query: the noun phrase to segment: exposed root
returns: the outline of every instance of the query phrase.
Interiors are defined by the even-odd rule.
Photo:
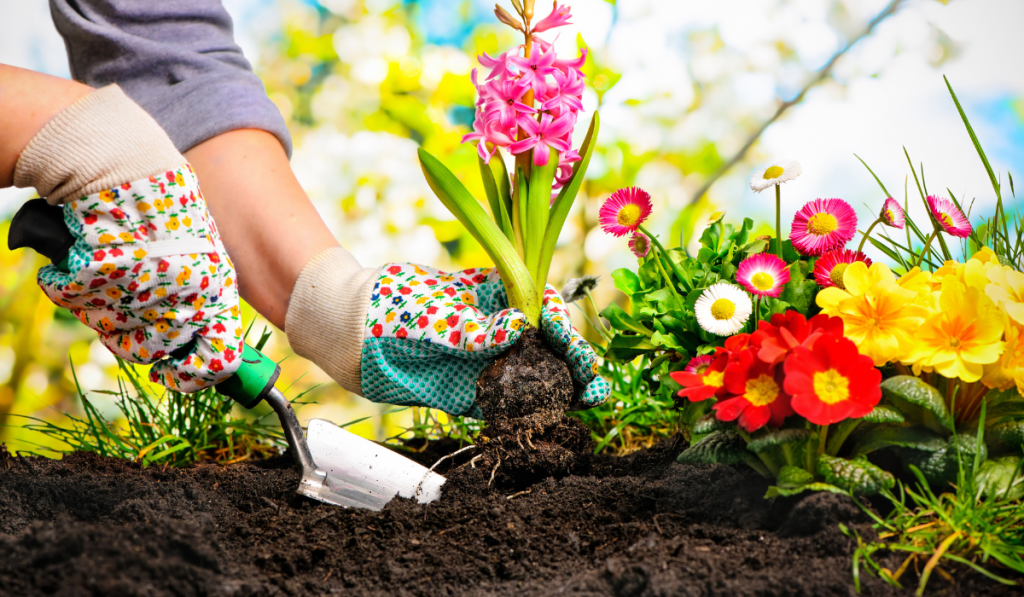
[[[499,453],[497,463],[492,471],[488,484],[488,488],[491,486],[495,478],[498,469],[501,465],[501,458]]]

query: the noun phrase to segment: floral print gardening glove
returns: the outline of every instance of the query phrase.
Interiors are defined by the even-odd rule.
[[[224,381],[238,369],[242,348],[242,330],[234,268],[226,253],[190,166],[186,163],[178,169],[79,198],[63,205],[64,220],[75,240],[67,258],[69,273],[49,264],[41,269],[38,276],[39,286],[56,305],[70,309],[79,320],[98,332],[101,342],[116,355],[128,361],[143,364],[153,363],[150,380],[187,394]],[[194,344],[183,354],[174,352],[194,340]]]
[[[475,404],[476,381],[483,370],[494,358],[511,347],[524,331],[525,317],[521,311],[509,308],[503,283],[494,269],[486,268],[447,273],[413,264],[390,264],[383,267],[372,291],[360,364],[363,396],[376,402],[437,408],[454,415],[481,416]],[[550,345],[567,358],[579,391],[576,399],[586,407],[596,406],[608,398],[611,386],[596,373],[596,355],[590,346],[572,326],[564,303],[556,291],[548,286],[544,296],[541,327]]]

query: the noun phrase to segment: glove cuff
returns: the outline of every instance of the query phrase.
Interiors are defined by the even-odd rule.
[[[178,168],[186,161],[153,118],[123,93],[117,85],[110,85],[90,93],[59,113],[31,140],[18,159],[14,173],[14,185],[20,187],[32,187],[51,204],[55,205],[115,187],[126,181],[134,181]]]
[[[349,252],[340,247],[333,247],[317,255],[306,264],[294,286],[286,316],[285,326],[291,347],[299,355],[313,361],[345,389],[356,394],[361,394],[360,362],[371,292],[381,268],[363,268]]]

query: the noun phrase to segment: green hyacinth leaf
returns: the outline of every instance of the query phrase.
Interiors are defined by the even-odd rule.
[[[872,411],[860,419],[865,423],[886,424],[901,424],[905,422],[904,416],[895,408],[882,405],[874,406]]]
[[[775,431],[771,431],[766,434],[751,441],[747,444],[747,448],[752,452],[759,454],[777,446],[785,444],[802,443],[816,437],[812,432],[804,429],[783,429]]]
[[[937,389],[915,376],[901,375],[884,380],[881,384],[883,398],[893,405],[905,415],[909,421],[922,423],[934,429],[944,428],[952,431],[952,421],[942,395]]]
[[[816,471],[828,484],[833,485],[855,495],[873,495],[884,489],[891,489],[895,484],[895,479],[891,474],[862,458],[851,460],[824,455],[819,455]]]
[[[735,432],[727,430],[719,430],[711,433],[682,452],[677,458],[677,462],[684,464],[710,464],[715,463],[728,465],[743,463],[750,457],[745,440]]]

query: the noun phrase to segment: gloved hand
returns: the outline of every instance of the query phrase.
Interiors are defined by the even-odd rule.
[[[366,323],[360,368],[363,395],[371,401],[438,408],[452,414],[481,417],[475,405],[476,381],[483,370],[496,356],[509,349],[520,337],[525,326],[525,315],[520,311],[508,308],[504,286],[494,269],[471,269],[449,274],[413,264],[389,264],[382,268],[372,289]],[[596,356],[588,343],[572,328],[566,308],[558,292],[548,286],[543,299],[541,328],[552,348],[566,356],[578,389],[577,402],[585,408],[599,404],[610,395],[610,385],[596,374]]]
[[[78,319],[98,332],[101,342],[117,356],[132,362],[152,365],[150,379],[180,392],[193,392],[225,380],[237,370],[242,352],[242,329],[234,270],[201,194],[195,174],[158,125],[114,85],[94,92],[61,112],[32,140],[19,158],[14,177],[18,186],[33,186],[52,203],[64,202],[64,220],[75,240],[67,257],[67,273],[52,265],[40,269],[38,283],[56,305],[69,308]],[[186,354],[171,353],[196,339]]]

